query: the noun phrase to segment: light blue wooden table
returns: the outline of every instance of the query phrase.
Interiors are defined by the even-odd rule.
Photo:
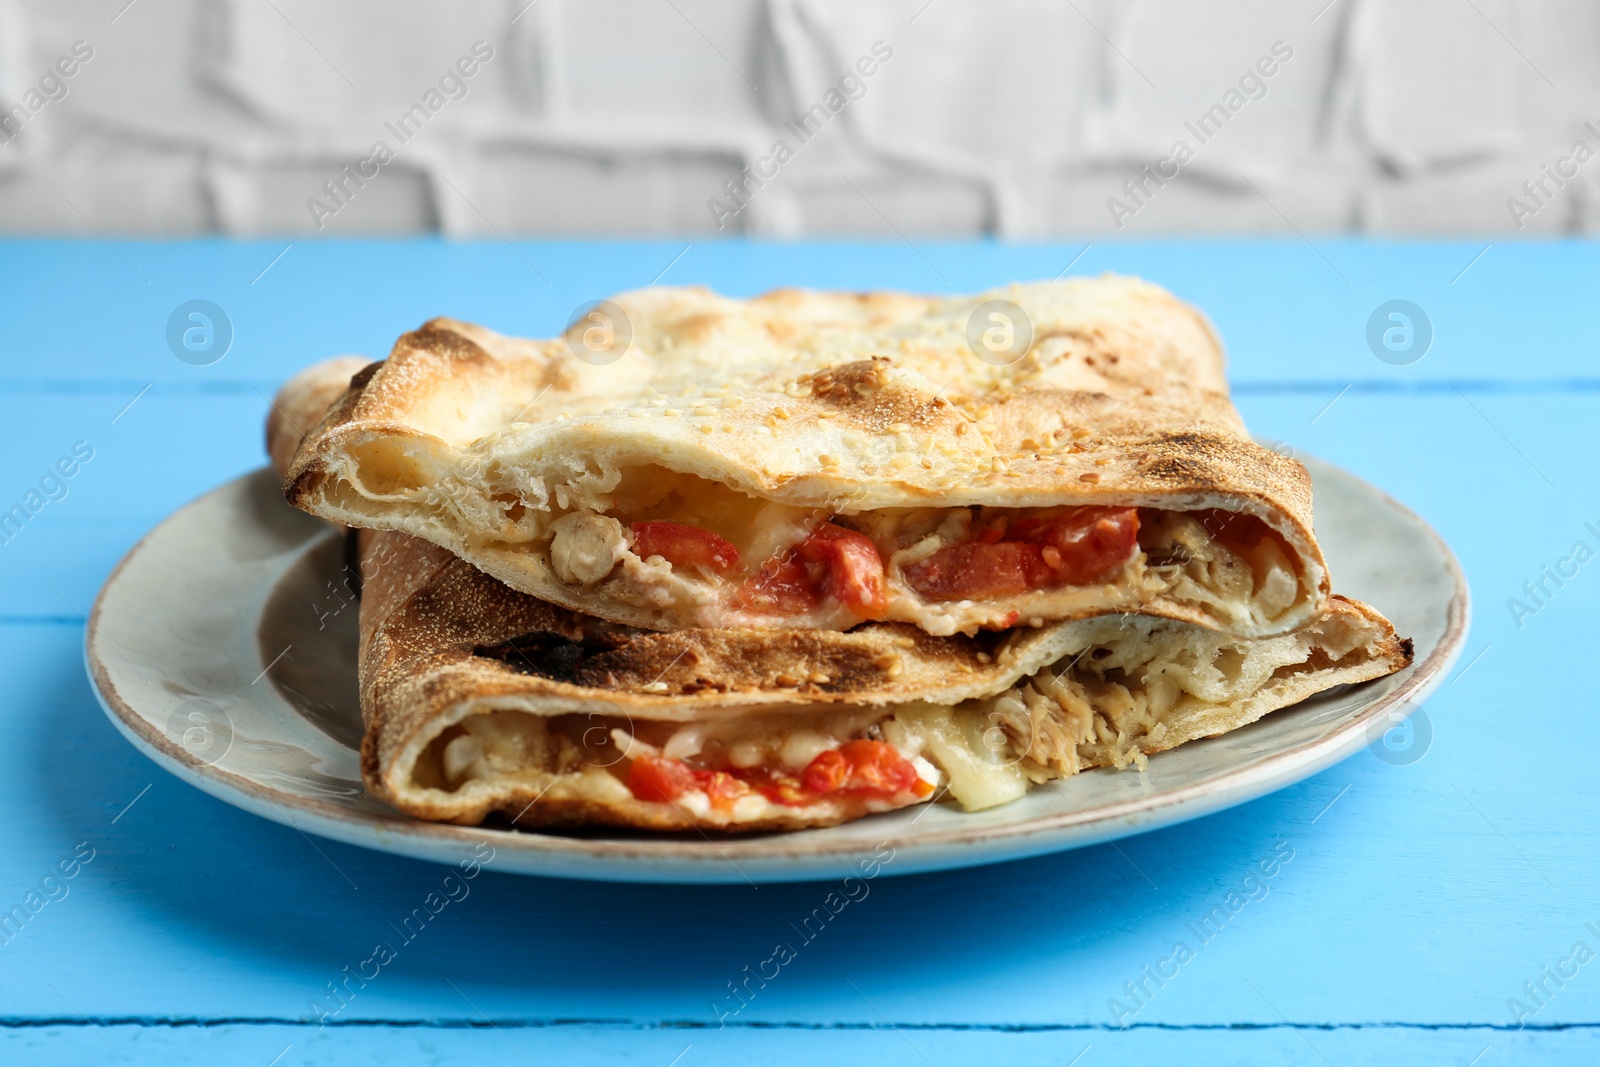
[[[1600,248],[1582,244],[1388,244],[1301,240],[1010,247],[990,244],[755,245],[740,243],[143,243],[121,240],[0,244],[0,511],[40,491],[41,508],[0,549],[0,909],[40,904],[0,946],[0,1063],[321,1064],[617,1062],[671,1064],[1239,1063],[1600,1063],[1600,966],[1573,946],[1600,951],[1596,663],[1600,562],[1587,563],[1517,620],[1507,604],[1584,541],[1600,550],[1595,458],[1600,424]],[[1473,584],[1477,617],[1462,665],[1426,708],[1434,736],[1421,760],[1396,766],[1365,752],[1302,784],[1220,815],[1105,847],[943,875],[882,879],[723,1026],[714,1007],[820,899],[818,885],[652,889],[487,874],[324,1027],[315,1022],[333,983],[439,883],[440,868],[319,840],[242,813],[169,777],[129,747],[103,718],[82,672],[83,613],[116,560],[171,509],[263,461],[259,430],[268,395],[296,367],[338,352],[383,355],[394,336],[439,313],[546,337],[583,301],[658,280],[749,294],[777,285],[959,291],[1057,274],[1075,260],[1074,272],[1135,271],[1208,309],[1229,343],[1238,402],[1253,429],[1355,470],[1424,514],[1455,547]],[[1274,849],[1293,852],[1269,887],[1161,987],[1142,974]],[[207,367],[176,359],[164,337],[170,312],[191,298],[215,301],[233,323],[231,350]],[[1435,333],[1425,358],[1406,366],[1377,359],[1364,337],[1372,310],[1398,297],[1423,307]],[[94,454],[59,483],[45,476],[79,441]],[[1143,1008],[1114,1025],[1127,982],[1146,983]]]

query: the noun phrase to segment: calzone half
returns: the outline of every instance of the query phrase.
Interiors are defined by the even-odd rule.
[[[848,633],[815,629],[649,631],[617,626],[519,593],[437,546],[401,533],[363,531],[360,690],[366,729],[361,761],[367,787],[396,808],[426,819],[476,824],[492,816],[523,826],[609,824],[654,829],[785,829],[827,825],[946,797],[971,810],[1009,802],[1037,784],[1095,767],[1122,767],[1187,741],[1230,731],[1324,689],[1390,674],[1410,662],[1410,646],[1370,607],[1335,596],[1323,618],[1295,633],[1260,639],[1233,638],[1193,624],[1144,616],[1105,616],[1032,628],[941,637],[889,623],[870,623]]]
[[[1094,767],[1122,767],[1187,741],[1224,733],[1333,686],[1378,678],[1407,666],[1412,650],[1380,614],[1336,596],[1312,624],[1292,633],[1248,640],[1182,621],[1139,615],[1109,615],[1032,627],[939,636],[891,622],[869,622],[849,632],[812,628],[646,630],[587,616],[512,589],[443,548],[403,533],[361,530],[360,699],[365,725],[361,770],[372,793],[417,818],[471,824],[493,819],[526,827],[607,824],[659,830],[759,830],[822,826],[947,797],[972,810],[1016,800],[1032,786]],[[281,469],[296,438],[342,390],[354,364],[331,362],[302,373],[280,392],[269,418],[269,449]]]
[[[743,301],[700,289],[658,288],[620,295],[552,341],[517,340],[452,319],[436,319],[398,340],[388,360],[364,371],[296,455],[285,489],[292,503],[340,524],[405,532],[440,545],[523,593],[619,624],[660,630],[727,627],[848,630],[864,622],[901,622],[943,636],[1129,611],[1248,637],[1288,634],[1326,611],[1330,580],[1312,531],[1310,479],[1302,466],[1252,442],[1229,398],[1220,343],[1202,314],[1153,284],[1110,276],[1008,287],[968,298],[782,291]]]

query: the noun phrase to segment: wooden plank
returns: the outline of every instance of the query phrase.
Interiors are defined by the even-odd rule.
[[[551,337],[587,301],[649,284],[705,284],[735,296],[784,286],[962,293],[1061,273],[1131,272],[1165,285],[1203,308],[1222,330],[1239,384],[1365,381],[1399,390],[1455,378],[1515,381],[1596,376],[1586,353],[1589,324],[1579,314],[1600,275],[1600,249],[1582,241],[1505,243],[1367,241],[1278,239],[1124,242],[1017,245],[925,241],[781,244],[739,241],[461,243],[432,240],[380,241],[118,242],[146,282],[100,240],[0,242],[0,304],[6,311],[8,348],[19,354],[0,373],[11,389],[47,381],[123,396],[152,382],[176,390],[271,385],[312,360],[348,351],[382,357],[398,335],[441,313],[476,321],[508,333]],[[208,299],[224,309],[235,333],[230,353],[214,366],[194,367],[173,356],[166,341],[168,318],[182,303]],[[1368,320],[1380,305],[1399,297],[1421,305],[1433,326],[1432,350],[1413,366],[1392,366],[1375,358],[1366,341]]]
[[[1600,922],[1592,892],[1600,866],[1595,840],[1600,791],[1589,774],[1556,770],[1562,753],[1600,748],[1593,695],[1568,685],[1600,587],[1582,574],[1518,631],[1501,601],[1584,531],[1586,459],[1561,428],[1593,422],[1594,397],[1508,396],[1479,401],[1492,426],[1455,395],[1427,399],[1349,394],[1313,424],[1307,398],[1258,397],[1246,405],[1253,424],[1332,454],[1416,504],[1458,545],[1479,593],[1479,623],[1468,654],[1490,650],[1429,705],[1435,741],[1421,763],[1393,768],[1365,753],[1299,786],[1225,814],[1118,844],[999,868],[887,881],[738,1012],[738,1021],[874,1024],[883,1015],[905,1023],[1110,1025],[1141,977],[1283,837],[1296,854],[1267,894],[1203,946],[1173,981],[1148,988],[1132,1021],[1168,1024],[1309,1022],[1324,1023],[1510,1024],[1508,1003]],[[358,965],[439,877],[432,867],[305,839],[202,796],[152,768],[103,723],[80,673],[77,626],[37,624],[8,627],[0,658],[12,683],[0,700],[0,840],[8,862],[0,900],[15,901],[81,839],[100,850],[67,900],[51,905],[3,952],[3,1001],[20,1016],[51,1017],[61,1009],[46,976],[91,1015],[307,1018],[345,965]],[[412,946],[346,1010],[357,1018],[470,1019],[471,1013],[445,976],[495,1019],[605,1018],[708,1023],[738,1004],[728,994],[816,902],[820,887],[632,889],[489,876],[465,906]],[[1540,1024],[1592,1021],[1600,1009],[1600,986],[1583,971],[1534,1016]],[[1530,461],[1572,492],[1554,491],[1529,468]],[[115,825],[109,821],[148,784],[151,790]]]
[[[938,1030],[695,1030],[592,1027],[450,1029],[368,1026],[337,1028],[228,1024],[204,1027],[76,1026],[0,1029],[0,1058],[18,1063],[123,1063],[207,1067],[219,1063],[282,1067],[386,1067],[398,1063],[469,1062],[482,1067],[524,1067],[528,1064],[640,1064],[672,1067],[714,1063],[758,1063],[775,1067],[812,1067],[819,1063],[870,1063],[884,1067],[922,1067],[987,1062],[1029,1067],[1087,1067],[1110,1063],[1164,1063],[1273,1064],[1285,1067],[1386,1067],[1398,1063],[1435,1063],[1493,1067],[1524,1063],[1590,1065],[1600,1054],[1600,1040],[1593,1029],[1510,1033],[1481,1029],[1439,1031],[1392,1027],[1345,1030],[1153,1030],[1028,1033]]]
[[[728,994],[825,890],[817,886],[650,889],[483,876],[470,900],[445,915],[339,1011],[335,1021],[504,1022],[527,1054],[666,1061],[692,1041],[698,1055],[917,1058],[892,1031],[790,1031],[774,1039],[749,1025],[1079,1027],[1038,1033],[912,1031],[934,1063],[998,1055],[1021,1062],[1178,1053],[1207,1062],[1318,1062],[1305,1038],[1334,1062],[1467,1061],[1593,1061],[1593,1031],[1419,1030],[1426,1026],[1510,1027],[1520,998],[1541,1028],[1600,1020],[1600,982],[1586,965],[1562,986],[1545,976],[1582,939],[1599,952],[1599,784],[1570,754],[1600,749],[1595,696],[1581,684],[1600,588],[1588,565],[1558,587],[1542,577],[1579,539],[1600,550],[1600,507],[1581,430],[1597,422],[1600,391],[1550,381],[1589,373],[1573,292],[1594,280],[1590,245],[1496,246],[1451,288],[1402,287],[1479,250],[1461,245],[1322,245],[1352,281],[1350,291],[1300,242],[1097,247],[1077,268],[1154,271],[1213,312],[1233,344],[1241,407],[1253,428],[1363,474],[1432,520],[1462,556],[1478,603],[1467,663],[1426,709],[1436,732],[1425,759],[1397,768],[1364,753],[1308,782],[1215,817],[1101,848],[984,870],[883,881],[742,1006]],[[160,341],[161,301],[194,294],[280,249],[268,244],[131,245],[154,290],[128,295],[116,256],[92,242],[11,242],[0,257],[0,288],[18,334],[0,398],[0,506],[15,502],[79,439],[97,453],[0,553],[0,914],[18,904],[85,841],[95,857],[0,948],[0,1048],[73,1060],[111,1054],[101,1036],[71,1019],[310,1019],[337,1006],[326,990],[432,888],[438,868],[301,837],[197,793],[149,765],[106,724],[82,676],[80,611],[126,547],[176,505],[260,463],[259,421],[273,382],[306,360],[404,329],[422,294],[439,295],[457,313],[539,333],[565,312],[506,247],[407,242],[297,246],[247,293],[239,350],[210,369],[179,364]],[[428,1049],[506,1058],[508,1046],[495,1031],[263,1027],[108,1030],[136,1061],[268,1059],[292,1043],[284,1062],[411,1058]],[[778,281],[947,288],[905,247],[764,246],[696,245],[664,280],[712,280],[753,292]],[[1414,367],[1389,368],[1350,335],[1372,282],[1445,311],[1434,352]],[[563,294],[641,284],[682,245],[526,245],[564,265]],[[1296,851],[1275,882],[1162,986],[1143,976],[1281,840]],[[1078,247],[922,246],[959,290],[1065,263]],[[1117,1021],[1176,1027],[1283,1024],[1284,1018],[1342,1030],[1106,1030]],[[545,1026],[562,1018],[715,1027],[721,1017],[729,1031]],[[61,303],[67,280],[97,295],[92,316]],[[1547,594],[1519,619],[1509,602],[1543,579]]]

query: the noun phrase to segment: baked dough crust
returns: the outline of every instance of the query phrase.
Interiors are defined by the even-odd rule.
[[[1298,634],[1252,643],[1181,623],[1144,616],[1107,617],[1002,632],[938,637],[883,622],[846,633],[822,630],[687,630],[663,633],[618,627],[518,593],[430,542],[393,533],[361,531],[364,580],[361,615],[360,693],[367,726],[361,765],[369,789],[395,807],[422,818],[476,825],[493,815],[525,827],[606,824],[653,829],[776,830],[831,825],[879,810],[851,797],[791,809],[769,804],[759,817],[744,818],[633,798],[624,784],[620,754],[603,743],[575,757],[451,785],[437,781],[437,743],[470,718],[510,712],[546,720],[577,716],[603,740],[614,722],[637,734],[657,725],[769,720],[785,729],[833,715],[885,721],[901,708],[943,707],[1000,696],[1060,675],[1088,648],[1132,649],[1147,661],[1202,663],[1241,658],[1253,644],[1294,642],[1291,658],[1260,682],[1215,704],[1187,704],[1158,731],[1132,739],[1140,752],[1152,752],[1235,729],[1332,686],[1382,677],[1410,663],[1410,642],[1398,639],[1386,619],[1365,605],[1335,596],[1325,617]],[[1067,773],[1122,761],[1116,750],[1080,742]],[[542,650],[520,653],[506,644],[537,634]],[[1029,727],[1023,749],[1042,745],[1046,735]],[[549,655],[552,642],[568,655]]]
[[[442,317],[399,339],[387,361],[368,367],[304,442],[287,473],[286,494],[293,504],[337,523],[405,532],[441,545],[520,591],[620,624],[666,631],[691,625],[850,626],[851,618],[714,618],[680,596],[649,596],[642,567],[622,568],[595,583],[563,579],[551,562],[550,522],[573,511],[605,512],[634,486],[670,476],[754,501],[847,516],[887,509],[1106,505],[1255,516],[1280,538],[1294,579],[1289,602],[1270,613],[1222,615],[1171,595],[1084,594],[1042,615],[1047,621],[1130,609],[1250,637],[1290,632],[1326,610],[1330,579],[1312,531],[1310,477],[1301,465],[1251,441],[1228,396],[1222,348],[1204,316],[1159,287],[1132,278],[1108,277],[1011,286],[964,298],[778,290],[750,300],[730,299],[699,288],[650,288],[614,298],[631,326],[631,345],[602,366],[576,359],[568,338],[529,342]],[[978,359],[967,346],[966,323],[980,303],[1012,300],[1032,322],[1032,347],[1003,367]],[[969,603],[961,619],[911,612],[901,619],[946,632],[999,624]]]

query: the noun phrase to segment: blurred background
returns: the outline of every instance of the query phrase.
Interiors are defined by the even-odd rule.
[[[1588,0],[668,0],[343,0],[0,0],[0,231],[153,236],[308,234],[344,236],[438,232],[457,237],[700,234],[1053,237],[1079,235],[1366,233],[1393,235],[1554,235],[1599,229],[1600,75],[1600,5]]]

